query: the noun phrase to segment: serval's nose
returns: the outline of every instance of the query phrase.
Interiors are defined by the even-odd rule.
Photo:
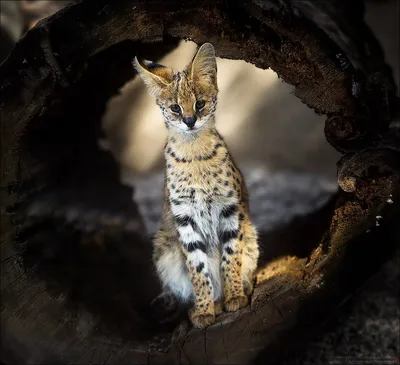
[[[197,120],[197,117],[195,116],[191,116],[189,117],[185,117],[184,116],[183,121],[190,129],[194,129],[193,128]]]

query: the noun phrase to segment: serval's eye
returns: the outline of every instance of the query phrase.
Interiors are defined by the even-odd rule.
[[[198,100],[197,102],[196,100],[195,106],[196,110],[202,110],[200,109],[204,108],[205,104],[205,101],[203,100]]]
[[[172,111],[172,112],[176,113],[180,113],[181,109],[179,105],[178,104],[174,104],[170,106],[170,108]]]

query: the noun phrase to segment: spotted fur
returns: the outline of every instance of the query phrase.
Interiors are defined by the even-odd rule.
[[[209,42],[200,48],[192,61],[182,73],[147,61],[135,60],[134,65],[147,86],[149,93],[155,96],[163,114],[168,131],[168,138],[165,147],[165,193],[163,225],[154,238],[154,261],[157,272],[165,290],[171,292],[181,301],[194,303],[189,315],[194,325],[201,328],[213,323],[223,300],[225,311],[235,311],[247,305],[259,254],[256,230],[249,217],[247,190],[241,173],[235,164],[223,139],[215,128],[215,112],[217,104],[217,69],[214,48]]]

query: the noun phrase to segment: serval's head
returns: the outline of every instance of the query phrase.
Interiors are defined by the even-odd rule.
[[[139,61],[136,57],[134,61],[134,66],[140,76],[143,80],[147,88],[149,94],[155,96],[158,104],[164,116],[167,128],[173,128],[185,133],[191,134],[208,127],[215,122],[214,114],[216,109],[218,88],[217,83],[217,67],[214,46],[209,43],[205,43],[198,50],[190,64],[181,72],[176,71],[166,67],[147,60]]]

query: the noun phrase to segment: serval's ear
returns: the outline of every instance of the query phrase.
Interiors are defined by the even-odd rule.
[[[189,65],[187,69],[191,79],[195,82],[210,82],[215,84],[217,79],[217,66],[215,52],[213,45],[210,43],[204,43],[198,50],[192,61]]]
[[[166,87],[173,81],[174,74],[173,70],[164,66],[153,62],[148,60],[143,60],[139,61],[137,57],[134,58],[133,65],[135,69],[144,82],[147,88],[149,94],[157,97],[162,91]]]

